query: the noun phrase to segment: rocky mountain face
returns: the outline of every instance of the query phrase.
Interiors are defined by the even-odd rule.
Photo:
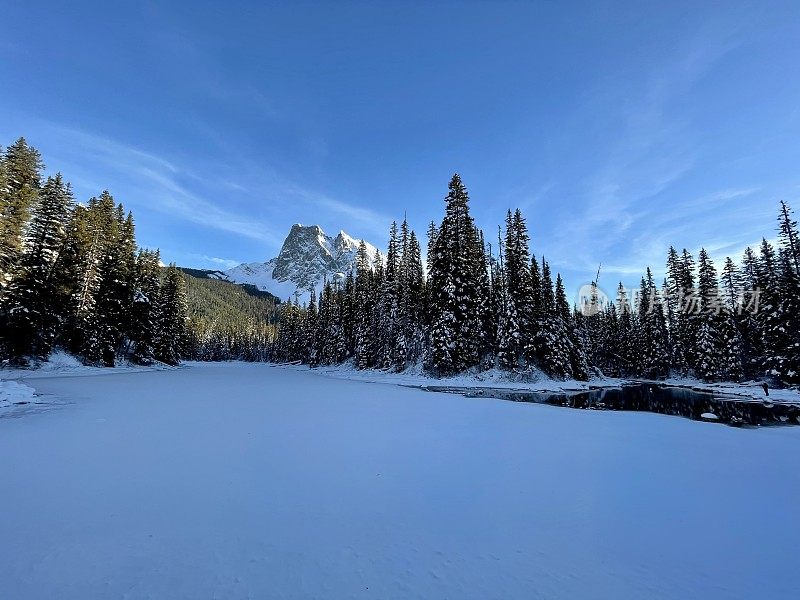
[[[237,283],[254,284],[258,289],[269,292],[284,300],[290,297],[298,297],[301,302],[308,299],[311,290],[315,288],[319,292],[325,277],[329,280],[339,277],[343,277],[354,267],[360,241],[341,231],[334,237],[328,235],[317,225],[306,225],[294,224],[283,244],[278,256],[263,263],[246,263],[224,272],[224,278]],[[372,261],[377,251],[373,245],[366,243],[367,250]]]

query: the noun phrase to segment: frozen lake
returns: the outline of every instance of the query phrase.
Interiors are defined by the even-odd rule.
[[[43,412],[0,419],[0,598],[50,599],[139,598],[688,598],[796,598],[800,552],[800,427],[740,429],[648,413],[567,410],[561,407],[432,393],[416,389],[335,379],[306,371],[253,364],[192,365],[178,370],[30,379],[26,383],[67,403]]]

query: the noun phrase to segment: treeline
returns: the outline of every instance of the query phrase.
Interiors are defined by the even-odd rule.
[[[421,362],[429,373],[440,376],[496,367],[525,374],[537,367],[552,377],[585,379],[592,375],[661,378],[671,375],[692,375],[709,381],[768,376],[786,383],[800,382],[800,235],[788,204],[781,202],[778,248],[765,239],[757,253],[748,248],[739,267],[728,257],[720,275],[704,248],[696,259],[687,251],[668,250],[667,276],[659,286],[648,267],[637,292],[629,293],[620,283],[615,300],[604,303],[595,282],[579,306],[570,306],[560,274],[554,276],[547,261],[530,254],[528,227],[520,211],[509,212],[494,251],[470,216],[468,193],[457,174],[449,184],[444,218],[438,226],[432,222],[428,232],[427,274],[423,271],[419,243],[406,224],[391,227],[387,255],[370,261],[363,243],[359,251],[355,270],[341,280],[326,282],[318,299],[313,294],[307,307],[290,302],[282,304],[277,338],[269,354],[272,360],[305,362],[314,365],[352,361],[356,367],[401,370]]]
[[[579,306],[570,306],[560,274],[554,275],[547,261],[532,254],[527,224],[520,211],[509,212],[495,244],[486,239],[470,214],[468,192],[457,174],[450,181],[442,222],[429,226],[427,264],[423,269],[419,239],[406,222],[391,225],[387,254],[371,258],[362,242],[353,271],[324,285],[318,298],[313,292],[308,306],[289,301],[282,304],[227,282],[191,277],[175,267],[162,268],[158,252],[137,248],[132,215],[107,192],[78,205],[60,174],[44,179],[40,154],[21,138],[0,154],[0,361],[21,364],[44,357],[60,346],[91,364],[113,365],[121,358],[144,364],[154,361],[176,364],[183,356],[203,360],[300,361],[313,365],[353,362],[356,367],[400,371],[418,363],[436,377],[497,367],[525,375],[538,369],[553,377],[585,379],[593,375],[657,378],[689,374],[709,381],[767,377],[786,383],[800,383],[800,236],[789,205],[781,201],[776,245],[764,238],[757,252],[748,247],[739,265],[727,257],[720,273],[704,248],[695,259],[688,251],[669,250],[664,281],[656,282],[649,267],[635,294],[619,286],[614,301],[605,301],[595,283]]]
[[[728,256],[719,274],[706,249],[701,249],[696,260],[685,248],[681,253],[670,247],[666,264],[666,279],[657,287],[649,267],[633,304],[620,284],[615,302],[582,321],[590,362],[607,374],[659,378],[673,374],[692,375],[708,381],[737,380],[768,377],[786,383],[800,383],[800,236],[790,208],[783,200],[780,204],[778,248],[764,238],[757,252],[748,246],[739,265]]]
[[[75,203],[70,187],[60,173],[43,180],[43,163],[39,152],[21,138],[0,154],[0,361],[26,365],[30,360],[43,359],[58,346],[78,356],[87,364],[113,366],[121,357],[145,365],[155,360],[176,365],[185,352],[187,307],[183,275],[176,267],[162,268],[158,252],[136,247],[133,216],[106,191],[83,204]]]

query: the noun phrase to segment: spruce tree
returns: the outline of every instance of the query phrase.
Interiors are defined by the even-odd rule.
[[[83,349],[92,345],[85,342],[94,329],[93,316],[95,312],[97,290],[101,284],[100,264],[103,254],[104,238],[103,233],[90,209],[82,206],[77,206],[73,211],[67,231],[66,240],[55,266],[55,275],[59,288],[58,297],[65,310],[64,329],[61,342],[72,352],[79,353]]]
[[[504,268],[504,310],[501,316],[505,321],[502,326],[504,337],[502,353],[503,357],[502,363],[508,367],[516,367],[534,359],[527,342],[534,331],[533,320],[534,320],[530,268],[529,238],[525,222],[519,209],[513,215],[509,209],[506,219],[505,257]]]
[[[696,335],[695,354],[696,358],[695,367],[697,376],[706,380],[713,380],[719,377],[721,373],[719,350],[722,342],[719,329],[720,316],[722,305],[719,293],[717,274],[713,262],[705,249],[701,248],[698,259],[698,294],[700,302],[700,309],[697,317],[699,324]]]
[[[481,348],[483,344],[480,328],[482,319],[481,308],[484,304],[482,299],[481,270],[485,268],[484,255],[479,233],[469,212],[469,195],[457,173],[450,181],[446,204],[445,216],[436,234],[431,261],[430,283],[431,293],[431,346],[428,364],[430,369],[437,374],[450,374],[474,367],[479,363]]]
[[[27,228],[25,246],[14,278],[7,291],[5,305],[7,313],[7,346],[10,354],[18,360],[25,356],[46,357],[55,344],[61,307],[57,300],[57,281],[54,275],[54,267],[64,244],[66,226],[73,206],[73,201],[69,185],[64,183],[59,174],[48,179],[42,190],[31,221]]]
[[[549,264],[542,258],[542,277],[540,295],[538,301],[540,309],[540,314],[535,341],[536,355],[539,365],[544,372],[552,377],[561,378],[570,377],[572,373],[572,363],[570,355],[570,346],[568,333],[560,317]]]
[[[0,189],[0,250],[0,301],[13,277],[14,266],[18,264],[22,252],[24,237],[24,228],[30,217],[31,210],[37,202],[41,185],[41,172],[44,167],[40,154],[36,149],[28,145],[24,138],[20,138],[7,148],[3,160],[2,179],[3,189]]]
[[[792,210],[786,202],[782,200],[780,201],[779,230],[779,238],[784,251],[787,257],[788,265],[794,269],[796,275],[800,278],[800,234],[798,230],[797,222],[793,218]]]
[[[646,277],[641,279],[638,317],[639,339],[639,346],[637,356],[640,374],[649,378],[655,378],[667,376],[670,366],[670,357],[668,349],[667,327],[662,302],[655,284],[652,273],[649,266],[646,271]]]
[[[507,282],[507,268],[504,260],[503,249],[503,244],[498,234],[498,267],[495,279],[495,288],[497,296],[497,345],[497,357],[500,368],[511,370],[518,367],[521,354],[519,350],[522,343],[519,322],[515,304],[510,299]]]
[[[100,343],[100,348],[85,348],[87,355],[91,354],[93,359],[98,354],[105,366],[114,366],[116,356],[120,352],[125,335],[129,333],[130,325],[129,319],[133,297],[135,270],[135,253],[136,249],[132,219],[130,215],[126,218],[122,205],[115,205],[113,197],[105,190],[96,204],[99,219],[102,224],[104,236],[103,255],[100,262],[100,284],[97,292],[95,328],[90,337],[92,344]]]
[[[618,357],[621,373],[627,375],[635,374],[636,358],[633,325],[633,310],[626,291],[621,281],[617,287],[616,308],[618,315],[618,341],[617,345],[618,349]]]
[[[160,256],[158,251],[140,250],[136,257],[134,281],[134,290],[130,316],[129,340],[132,346],[131,356],[134,362],[141,364],[151,364],[155,357],[155,348],[156,330],[158,326],[158,309],[160,305]]]
[[[187,310],[185,283],[183,273],[172,263],[167,269],[160,289],[156,333],[154,342],[155,358],[160,361],[170,365],[177,365],[180,361],[183,354],[186,334]]]
[[[366,245],[362,239],[356,257],[356,274],[354,296],[354,334],[355,342],[354,355],[355,366],[360,369],[372,367],[373,345],[372,330],[371,326],[373,309],[372,294],[372,287],[374,276],[373,269],[368,256]]]
[[[405,353],[403,345],[399,340],[402,334],[399,324],[398,312],[399,308],[399,296],[401,261],[397,224],[394,221],[391,225],[386,263],[385,276],[382,283],[377,311],[378,327],[379,367],[383,369],[394,369],[405,365]],[[402,356],[397,355],[398,350]]]

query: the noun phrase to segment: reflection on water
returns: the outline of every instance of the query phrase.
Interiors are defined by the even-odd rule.
[[[490,397],[522,402],[534,402],[580,409],[603,410],[640,411],[680,416],[696,420],[705,420],[737,426],[776,425],[800,425],[800,406],[796,404],[773,404],[766,399],[761,401],[671,386],[641,383],[634,383],[615,388],[595,389],[588,391],[565,393],[552,393],[496,388],[466,388],[439,386],[426,386],[422,388],[431,391],[456,393],[471,397]]]

